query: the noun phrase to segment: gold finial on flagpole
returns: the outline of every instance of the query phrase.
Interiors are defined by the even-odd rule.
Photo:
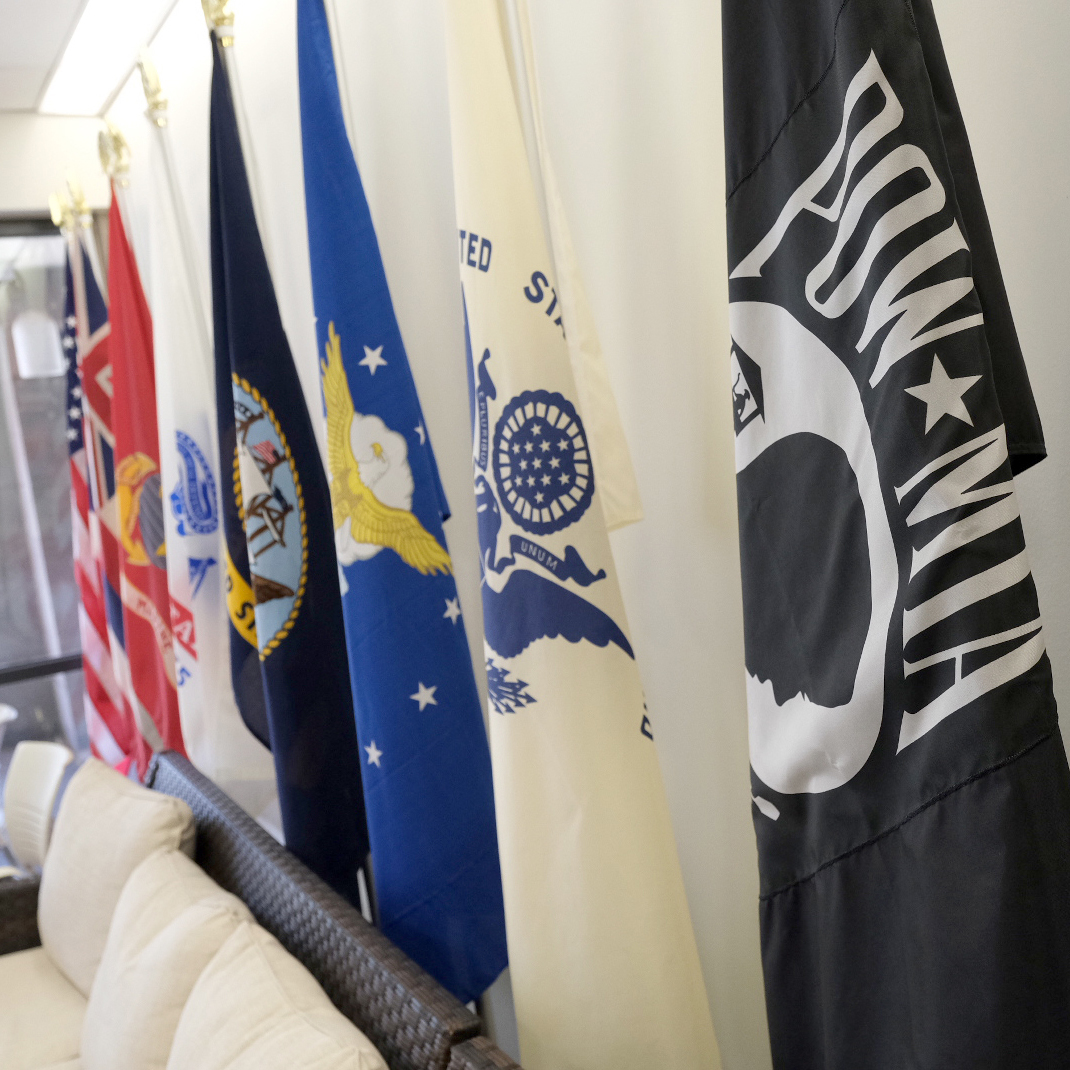
[[[234,16],[230,8],[230,0],[201,0],[203,9],[208,26],[216,36],[224,48],[230,47],[234,41],[233,29],[234,21]]]
[[[68,210],[71,214],[72,224],[71,233],[80,233],[95,277],[104,293],[103,273],[96,240],[93,231],[93,214],[80,182],[71,170],[67,171],[67,185],[70,198],[70,206]]]
[[[92,213],[80,182],[72,172],[67,173],[67,186],[74,218],[77,223],[84,228],[92,225]]]
[[[128,174],[130,163],[130,151],[128,143],[119,129],[109,120],[105,120],[107,128],[98,134],[98,148],[102,167],[106,174],[121,188],[129,184]]]
[[[146,115],[157,127],[163,127],[167,125],[168,119],[167,111],[168,101],[163,92],[158,74],[147,48],[143,46],[140,50],[137,62],[141,75],[143,89],[147,104]]]
[[[63,194],[51,193],[48,198],[51,218],[53,223],[66,235],[74,232],[75,216],[71,206]]]

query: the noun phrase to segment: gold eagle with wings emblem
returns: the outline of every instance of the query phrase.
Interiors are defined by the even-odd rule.
[[[121,460],[115,467],[120,518],[120,539],[130,565],[149,565],[150,557],[143,540],[140,524],[142,508],[142,497],[148,477],[158,470],[156,463],[143,452],[134,452]],[[161,555],[166,551],[162,541],[153,553]]]
[[[326,359],[321,362],[321,373],[327,412],[327,434],[333,521],[336,531],[349,521],[352,538],[356,541],[393,550],[410,566],[425,575],[452,572],[449,554],[410,511],[383,504],[364,481],[351,442],[351,430],[356,414],[342,360],[340,340],[332,321],[326,346]]]

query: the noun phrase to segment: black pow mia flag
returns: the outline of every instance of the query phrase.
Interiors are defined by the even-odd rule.
[[[774,1063],[778,1070],[1038,1070],[1070,1067],[1070,781],[1012,476],[1044,456],[1043,440],[964,130],[929,0],[723,0],[731,351],[754,809],[761,869],[761,935]]]

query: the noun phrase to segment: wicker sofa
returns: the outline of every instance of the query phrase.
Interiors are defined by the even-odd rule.
[[[407,957],[345,901],[274,840],[234,802],[178,754],[166,753],[156,756],[146,781],[152,789],[182,799],[192,810],[196,826],[195,862],[222,888],[241,899],[257,921],[309,970],[335,1006],[372,1042],[392,1070],[514,1070],[516,1063],[480,1034],[480,1020]],[[37,922],[39,880],[0,882],[0,955],[36,947],[41,943]]]

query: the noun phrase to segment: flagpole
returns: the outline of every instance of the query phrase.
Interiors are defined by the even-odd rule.
[[[259,175],[251,130],[245,105],[236,60],[233,52],[234,36],[234,15],[230,8],[230,0],[201,0],[203,11],[209,28],[221,45],[236,116],[248,180],[261,240],[270,269],[274,261],[264,205],[263,190]]]
[[[52,221],[59,229],[66,242],[74,292],[74,299],[76,323],[76,338],[79,354],[88,340],[88,316],[86,303],[82,260],[78,253],[78,246],[71,207],[62,196],[54,193],[49,195],[49,204]]]
[[[109,120],[105,120],[107,129],[98,133],[98,148],[102,168],[111,181],[116,201],[124,220],[130,220],[125,189],[129,186],[129,170],[131,154],[128,143],[118,127]]]
[[[107,280],[93,227],[93,216],[81,185],[74,173],[68,173],[67,185],[73,212],[74,228],[86,251],[99,289],[107,304],[108,299],[107,288]]]
[[[166,184],[179,240],[179,246],[187,279],[187,285],[195,307],[195,316],[202,355],[207,356],[212,353],[212,337],[209,315],[196,265],[191,228],[179,186],[170,135],[167,98],[163,94],[158,75],[147,48],[141,48],[138,60],[147,106],[145,114],[154,127],[162,155]],[[209,366],[206,370],[210,377],[214,370]]]

